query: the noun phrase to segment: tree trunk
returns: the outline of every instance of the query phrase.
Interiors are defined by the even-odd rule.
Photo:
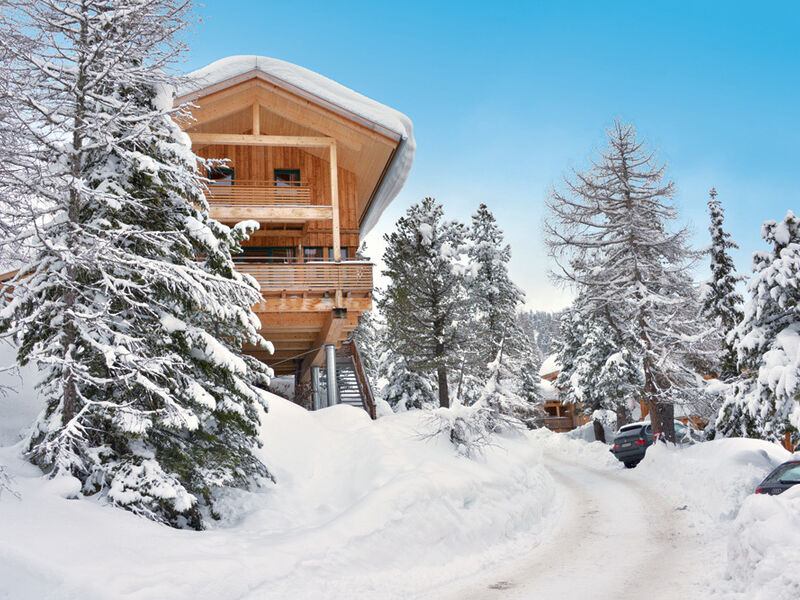
[[[627,408],[623,402],[618,403],[616,408],[617,428],[618,429],[629,422],[629,414]]]
[[[601,442],[606,443],[605,433],[603,425],[600,421],[596,420],[592,422],[593,424],[595,439]]]
[[[662,419],[661,428],[663,432],[665,440],[674,443],[676,439],[674,421],[674,405],[670,402],[660,403],[660,414]]]
[[[445,408],[449,408],[450,406],[449,392],[447,378],[447,369],[444,365],[437,368],[438,382],[438,386],[440,407]]]

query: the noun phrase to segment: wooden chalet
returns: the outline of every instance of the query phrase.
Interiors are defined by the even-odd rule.
[[[555,386],[555,382],[560,372],[560,367],[555,361],[554,355],[547,358],[540,368],[539,376],[542,381],[540,385],[540,391],[542,395],[542,407],[545,414],[540,420],[541,425],[555,432],[566,432],[571,431],[591,420],[588,415],[576,414],[575,405],[563,402],[560,396],[559,389]]]
[[[189,75],[187,84],[179,89],[175,104],[192,103],[192,120],[184,123],[195,153],[204,158],[226,160],[208,169],[210,216],[230,226],[244,220],[256,220],[260,225],[236,260],[238,269],[252,275],[260,283],[263,299],[254,308],[262,323],[262,334],[275,345],[274,355],[252,349],[251,353],[271,366],[276,375],[295,375],[296,400],[314,409],[344,400],[363,405],[374,417],[374,404],[355,344],[345,343],[364,312],[372,309],[373,265],[357,253],[361,240],[404,184],[413,160],[414,143],[410,121],[403,115],[306,69],[278,60],[253,55],[225,58]],[[343,371],[353,372],[358,398],[342,389]]]

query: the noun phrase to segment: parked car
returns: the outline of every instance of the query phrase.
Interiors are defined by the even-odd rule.
[[[791,487],[800,483],[800,460],[790,460],[782,464],[773,470],[759,485],[754,492],[758,494],[778,495]]]
[[[649,420],[626,425],[620,428],[615,435],[611,451],[618,460],[624,463],[627,468],[634,468],[644,457],[647,449],[654,441],[652,426]],[[676,442],[681,445],[691,444],[699,440],[699,435],[691,428],[686,426],[679,421],[675,421],[675,434]]]

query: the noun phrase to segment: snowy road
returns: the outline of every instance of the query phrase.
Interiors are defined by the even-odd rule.
[[[475,580],[452,596],[453,600],[515,600],[552,599],[565,600],[594,598],[619,600],[647,598],[651,600],[702,597],[708,549],[703,547],[700,537],[687,526],[682,511],[671,504],[655,490],[637,482],[635,471],[606,471],[566,462],[546,455],[548,469],[558,484],[565,502],[561,520],[548,537],[531,552],[514,563]]]

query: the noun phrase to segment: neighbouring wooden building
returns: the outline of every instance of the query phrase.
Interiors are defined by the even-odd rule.
[[[263,336],[274,344],[275,354],[250,350],[279,374],[294,374],[298,401],[313,409],[343,400],[362,405],[374,416],[374,404],[355,344],[345,343],[364,312],[372,308],[373,264],[358,255],[359,243],[404,184],[413,160],[415,145],[409,118],[305,68],[274,59],[255,56],[237,56],[223,59],[189,75],[187,84],[178,91],[177,103],[192,102],[192,120],[183,124],[197,156],[226,161],[208,169],[210,215],[228,226],[247,219],[259,222],[259,229],[244,246],[244,254],[236,258],[237,268],[254,276],[261,286],[263,300],[253,308],[261,320]]]
[[[573,404],[563,402],[555,382],[560,372],[561,367],[557,363],[555,355],[550,355],[541,365],[539,375],[541,380],[540,391],[542,398],[542,406],[545,414],[541,419],[541,425],[555,432],[568,432],[588,422],[591,418],[587,415],[577,414]]]

